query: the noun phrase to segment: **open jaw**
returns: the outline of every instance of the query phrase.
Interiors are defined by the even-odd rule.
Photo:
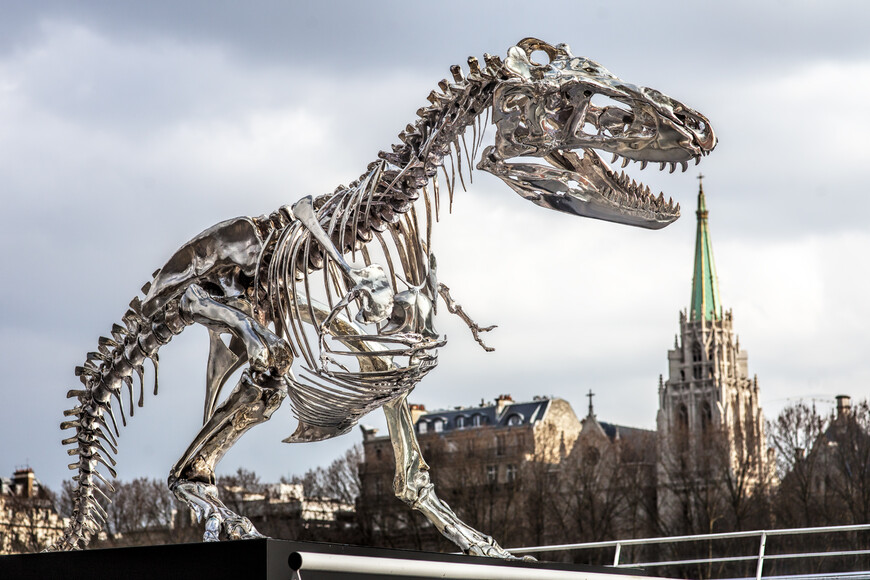
[[[522,162],[508,163],[484,152],[481,168],[492,171],[523,197],[540,206],[580,216],[653,229],[663,228],[680,217],[680,206],[671,199],[666,200],[663,193],[654,196],[649,187],[631,178],[623,172],[611,169],[598,152],[587,147],[576,150],[554,150],[542,158],[549,164]],[[631,160],[623,156],[623,168]],[[613,153],[614,162],[620,158],[619,154]],[[647,162],[639,162],[642,168],[646,166]]]
[[[609,167],[601,155],[613,154],[613,163],[622,158],[622,168],[633,160],[643,169],[650,163],[674,171],[678,165],[685,171],[690,161],[698,162],[716,146],[716,137],[705,116],[656,90],[624,82],[592,60],[572,55],[566,44],[553,46],[534,38],[526,38],[508,51],[505,67],[508,78],[493,91],[493,122],[496,126],[495,145],[484,151],[478,167],[496,175],[522,196],[538,205],[576,215],[653,229],[665,227],[679,217],[679,207],[661,193],[654,195],[647,186]],[[540,64],[530,58],[536,50],[545,53],[549,62]]]

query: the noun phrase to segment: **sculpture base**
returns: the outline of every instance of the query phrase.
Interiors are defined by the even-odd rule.
[[[184,544],[0,556],[0,578],[35,579],[62,578],[66,580],[158,580],[178,578],[203,578],[209,580],[327,580],[347,580],[385,578],[445,578],[482,579],[615,580],[641,578],[642,572],[569,564],[510,561],[437,553],[360,547],[335,544],[260,539],[230,542]]]

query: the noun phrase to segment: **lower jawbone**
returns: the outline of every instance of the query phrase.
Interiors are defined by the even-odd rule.
[[[478,167],[499,177],[521,196],[542,207],[580,216],[651,229],[660,229],[677,220],[681,214],[679,204],[674,204],[672,199],[665,200],[662,193],[654,197],[649,188],[627,177],[624,172],[617,173],[610,168],[595,150],[583,148],[579,152],[556,150],[544,157],[549,165],[530,163],[507,163],[495,154],[495,148],[489,147],[484,151]]]

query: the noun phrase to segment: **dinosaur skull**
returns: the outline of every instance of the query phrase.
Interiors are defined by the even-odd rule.
[[[649,188],[609,168],[599,152],[613,153],[613,161],[623,157],[623,167],[630,161],[640,162],[643,169],[650,162],[670,165],[670,171],[680,164],[685,172],[688,160],[698,161],[716,146],[716,138],[709,122],[704,116],[655,90],[626,83],[593,61],[572,55],[566,44],[553,45],[528,37],[508,51],[505,67],[508,77],[495,91],[493,97],[493,120],[497,128],[495,144],[485,150],[478,167],[497,175],[522,196],[541,206],[577,215],[656,229],[666,226],[679,218],[679,206],[651,194]],[[509,159],[529,156],[543,158],[548,165],[527,162],[505,163]],[[530,59],[533,51],[543,51],[551,59],[548,64],[537,64]],[[596,95],[607,97],[612,105],[598,106],[592,102]]]

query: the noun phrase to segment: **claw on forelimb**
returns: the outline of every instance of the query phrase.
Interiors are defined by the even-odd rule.
[[[442,297],[449,312],[458,316],[464,321],[471,331],[476,342],[487,352],[493,352],[495,348],[487,346],[481,337],[479,333],[488,332],[498,327],[495,324],[487,327],[481,327],[476,323],[466,314],[461,305],[457,304],[450,295],[450,289],[444,283],[438,283],[438,294]]]

